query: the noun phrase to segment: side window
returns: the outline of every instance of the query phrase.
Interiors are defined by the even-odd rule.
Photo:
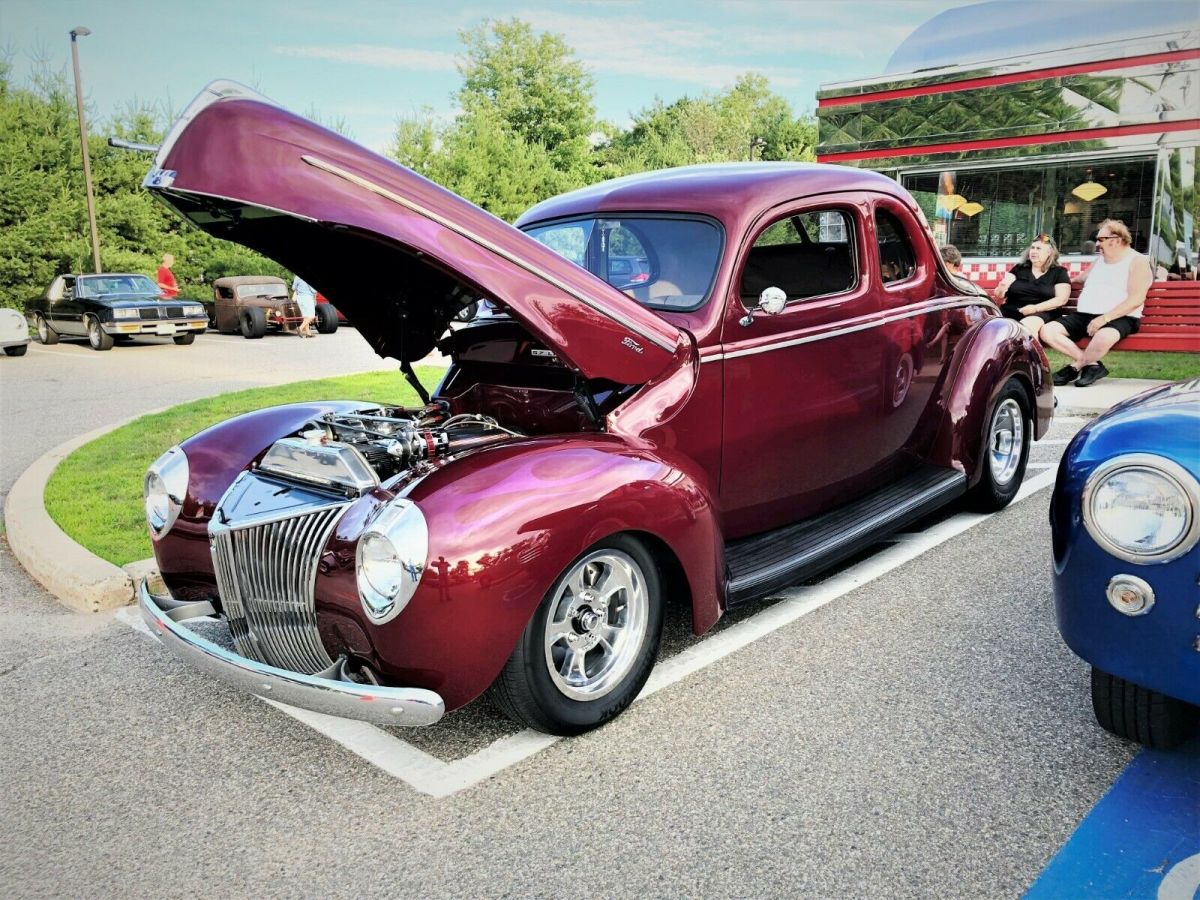
[[[914,252],[901,224],[894,215],[883,210],[876,210],[875,217],[882,281],[886,283],[904,280],[915,274],[916,269]]]
[[[629,228],[617,223],[610,224],[601,222],[602,253],[607,260],[608,269],[605,280],[619,289],[624,289],[652,281],[652,270],[650,256],[638,236]]]
[[[222,286],[218,288],[219,297],[226,300],[233,299],[234,293],[231,288]]]
[[[748,307],[755,306],[762,291],[773,285],[784,291],[789,301],[844,292],[853,288],[858,282],[853,246],[853,230],[851,216],[840,210],[814,210],[788,216],[773,223],[761,233],[747,255],[740,287],[741,300]]]

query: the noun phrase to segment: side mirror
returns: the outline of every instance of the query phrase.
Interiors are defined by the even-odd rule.
[[[757,309],[768,315],[779,315],[786,306],[787,298],[783,290],[775,286],[769,286],[760,293]],[[738,323],[745,327],[752,324],[755,310],[751,309]]]

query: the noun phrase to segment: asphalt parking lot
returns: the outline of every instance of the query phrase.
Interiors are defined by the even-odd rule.
[[[670,619],[662,659],[645,696],[613,724],[580,738],[557,740],[517,730],[482,700],[422,731],[379,729],[289,712],[232,692],[177,663],[124,611],[86,616],[64,610],[0,551],[0,673],[5,701],[0,723],[0,893],[6,896],[294,895],[988,897],[1041,896],[1194,896],[1187,867],[1137,863],[1127,880],[1103,851],[1121,839],[1105,823],[1136,829],[1142,813],[1175,838],[1158,860],[1200,854],[1200,752],[1149,755],[1097,728],[1088,701],[1086,667],[1058,640],[1051,601],[1047,502],[1055,464],[1082,419],[1061,418],[1034,452],[1022,498],[994,517],[950,510],[820,578],[728,618],[715,632],[695,640],[681,615]],[[202,336],[192,348],[150,341],[99,354],[80,344],[32,348],[22,359],[0,359],[0,483],[4,491],[39,454],[76,434],[144,411],[231,389],[385,367],[351,328],[313,341]],[[1122,783],[1146,768],[1165,780],[1164,796],[1183,798],[1179,818],[1122,799]]]

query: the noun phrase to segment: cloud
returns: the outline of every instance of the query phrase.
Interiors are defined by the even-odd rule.
[[[318,59],[376,67],[417,71],[455,71],[456,55],[448,52],[366,44],[354,44],[342,46],[274,46],[271,51],[277,55]]]
[[[728,87],[741,74],[751,70],[765,75],[775,87],[798,87],[811,81],[811,55],[864,59],[872,54],[886,56],[913,30],[909,23],[873,24],[869,30],[845,20],[844,16],[830,16],[823,22],[821,10],[808,4],[772,4],[771,11],[786,13],[763,24],[761,15],[748,19],[733,15],[733,23],[687,21],[676,19],[650,18],[635,14],[585,14],[531,7],[513,13],[539,30],[560,34],[586,66],[599,73],[669,79],[712,88]]]

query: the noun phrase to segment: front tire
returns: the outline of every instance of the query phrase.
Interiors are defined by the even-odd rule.
[[[196,332],[189,332],[184,334],[178,335],[173,338],[173,342],[177,345],[190,345],[194,343],[196,336]]]
[[[22,344],[4,348],[4,353],[11,357],[18,357],[26,355],[28,344]]]
[[[114,343],[113,336],[104,331],[96,317],[89,317],[87,321],[86,329],[88,341],[92,349],[98,351],[106,351],[111,349]]]
[[[265,311],[259,307],[247,307],[242,312],[239,319],[241,334],[248,339],[260,339],[265,335],[267,326]]]
[[[1015,377],[1009,379],[997,398],[984,435],[980,451],[984,454],[982,478],[968,493],[968,503],[973,509],[984,512],[998,511],[1008,505],[1016,495],[1022,483],[1029,455],[1032,431],[1032,422],[1025,393],[1019,381]]]
[[[36,328],[40,342],[44,345],[53,345],[58,343],[59,339],[58,333],[51,329],[46,320],[41,314],[35,316]]]
[[[565,569],[539,605],[491,690],[494,701],[510,718],[533,729],[556,735],[576,735],[602,725],[626,709],[643,687],[657,656],[663,624],[662,580],[654,559],[640,542],[628,535],[615,535],[593,545]]]
[[[1119,737],[1138,742],[1155,749],[1167,749],[1178,745],[1188,738],[1195,729],[1200,713],[1200,709],[1182,701],[1132,683],[1093,667],[1091,673],[1091,690],[1094,713],[1100,726]]]

